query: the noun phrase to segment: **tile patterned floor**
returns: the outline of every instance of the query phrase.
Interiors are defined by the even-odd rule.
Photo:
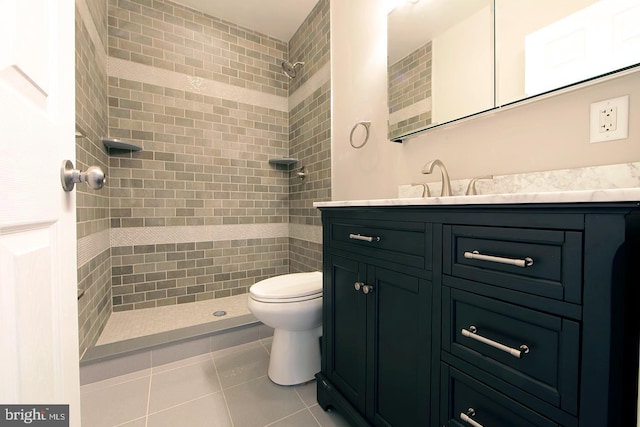
[[[168,306],[111,313],[107,323],[96,344],[101,345],[129,339],[206,323],[231,317],[244,315],[250,313],[247,304],[248,294],[241,294],[236,296]],[[221,317],[213,316],[213,312],[224,310],[227,314]]]
[[[82,427],[205,427],[318,427],[349,427],[338,412],[324,412],[316,402],[316,382],[298,386],[284,387],[272,383],[266,375],[267,371],[271,338],[269,338],[114,378],[85,385],[81,387]]]

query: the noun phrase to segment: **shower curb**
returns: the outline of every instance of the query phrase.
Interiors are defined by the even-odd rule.
[[[273,329],[266,326],[259,321],[251,314],[179,329],[102,345],[89,348],[82,357],[80,363],[80,386],[96,382],[188,358],[269,337],[273,335]]]

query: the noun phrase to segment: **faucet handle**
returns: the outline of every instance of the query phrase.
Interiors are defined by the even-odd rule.
[[[485,175],[487,176],[483,176],[472,178],[469,183],[467,190],[465,194],[468,195],[477,195],[477,191],[475,185],[476,181],[482,179],[493,179],[493,175]]]
[[[427,183],[425,182],[412,182],[411,185],[414,186],[422,186],[423,188],[422,197],[430,197],[430,190]]]

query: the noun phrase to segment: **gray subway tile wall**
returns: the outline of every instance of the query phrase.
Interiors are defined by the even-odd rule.
[[[295,175],[290,178],[290,222],[298,224],[321,226],[321,221],[317,211],[312,205],[312,201],[331,200],[330,184],[331,176],[331,166],[330,149],[322,149],[331,139],[330,94],[330,83],[327,82],[310,96],[292,109],[290,113],[291,132],[289,138],[291,156],[300,159],[300,163],[308,168],[308,176],[302,183]]]
[[[276,238],[254,239],[208,242],[123,246],[112,248],[112,276],[113,310],[117,311],[155,307],[225,297],[247,292],[247,288],[258,280],[288,272],[288,238]]]
[[[297,74],[295,79],[289,80],[289,95],[293,94],[300,87],[312,76],[318,73],[328,63],[330,56],[330,23],[329,16],[330,10],[328,1],[321,0],[314,8],[296,31],[289,42],[288,47],[288,59],[293,62],[304,62],[305,66],[297,70]]]
[[[402,114],[401,110],[409,108],[419,102],[431,100],[432,62],[432,41],[429,42],[410,53],[393,64],[388,64],[388,106],[390,115],[397,114],[403,115],[396,121],[389,121],[389,139],[393,139],[416,129],[428,126],[432,123],[431,108],[421,108],[414,112]]]
[[[291,174],[289,185],[289,223],[321,230],[322,225],[319,213],[313,206],[313,202],[331,200],[331,80],[328,78],[308,96],[304,97],[289,108],[289,152],[291,157],[299,159],[299,163],[292,168],[307,167],[308,176],[301,182],[295,174]],[[294,80],[290,80],[289,91],[290,97],[306,82],[313,76],[323,75],[330,64],[330,39],[329,0],[320,0],[289,42],[289,60],[306,62]],[[289,260],[291,272],[300,272],[313,270],[322,271],[322,252],[321,237],[313,240],[292,233],[289,240],[290,244]]]
[[[288,93],[288,78],[280,73],[280,62],[287,56],[287,43],[168,1],[120,0],[109,0],[109,18],[108,23],[109,43],[108,48],[109,56],[209,80],[286,97]]]
[[[107,169],[108,185],[99,193],[89,191],[78,199],[78,244],[93,249],[78,259],[78,281],[93,290],[78,300],[81,307],[81,352],[94,343],[110,312],[201,300],[246,292],[251,283],[273,274],[321,269],[320,219],[311,203],[330,199],[330,110],[329,57],[329,0],[321,0],[288,43],[165,0],[76,0],[77,14],[77,81],[95,86],[76,97],[79,114],[99,118],[99,122],[78,120],[91,130],[88,164],[97,162]],[[107,153],[100,140],[105,135],[125,139],[143,148],[133,153],[117,150]],[[307,63],[297,78],[291,81],[281,71],[281,61],[289,58]],[[289,169],[269,165],[268,160],[275,157],[298,157],[299,164]],[[293,168],[305,165],[310,173],[304,182],[298,182]],[[293,223],[304,228],[288,228]]]
[[[101,143],[101,138],[107,134],[108,124],[107,97],[107,57],[104,45],[106,41],[106,2],[97,0],[88,0],[76,2],[75,42],[76,48],[75,73],[76,125],[86,136],[76,138],[76,158],[73,165],[78,169],[83,170],[92,165],[100,166],[108,175],[108,156]],[[96,341],[111,312],[111,270],[110,247],[107,239],[99,239],[109,231],[109,185],[98,192],[91,190],[85,185],[77,185],[74,190],[76,195],[77,239],[95,241],[91,252],[86,259],[80,248],[77,274],[78,288],[85,292],[78,301],[79,349],[81,354]]]
[[[111,182],[113,189],[111,199],[111,227],[138,227],[237,224],[279,222],[288,222],[287,196],[288,183],[285,175],[269,167],[268,158],[288,154],[287,135],[284,131],[289,127],[286,113],[242,103],[170,89],[128,80],[110,77],[110,129],[112,133],[131,140],[143,147],[143,152],[110,157]]]

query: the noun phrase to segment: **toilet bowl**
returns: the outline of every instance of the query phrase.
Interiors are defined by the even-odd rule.
[[[300,384],[312,380],[315,374],[320,371],[320,353],[319,338],[322,334],[322,272],[310,272],[308,273],[295,273],[282,275],[263,280],[252,285],[249,290],[248,307],[255,317],[266,325],[274,328],[274,332],[269,363],[268,376],[275,384],[286,385]]]

